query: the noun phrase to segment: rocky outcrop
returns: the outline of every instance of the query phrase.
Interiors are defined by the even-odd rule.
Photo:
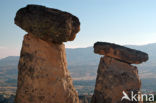
[[[117,57],[127,57],[133,57],[133,59],[136,58],[135,63],[140,61],[137,62],[137,55],[139,55],[139,58],[144,58],[146,55],[147,57],[149,56],[145,53],[138,51],[137,51],[124,47],[114,44],[105,43],[101,42],[102,43],[97,42],[99,43],[95,43],[94,48],[95,53],[102,54],[107,54],[103,57],[101,57],[101,58],[98,69],[96,81],[96,84],[94,92],[91,103],[140,103],[140,102],[123,99],[122,98],[124,95],[124,93],[127,93],[128,96],[131,97],[131,93],[137,94],[139,91],[141,86],[141,82],[139,78],[138,73],[137,67],[126,62],[130,60],[125,60],[127,58],[124,58],[124,60],[122,58],[118,59],[114,58],[114,56]],[[123,54],[123,55],[119,52],[121,51]],[[133,51],[132,52],[132,53],[129,52]],[[104,47],[101,46],[103,45]],[[114,52],[116,51],[117,53]],[[143,57],[140,56],[142,55]],[[101,48],[101,52],[100,50]]]
[[[55,9],[49,8],[43,6],[35,5],[27,5],[29,6],[20,9],[17,13],[15,19],[15,24],[17,25],[29,33],[31,33],[44,40],[56,43],[60,43],[68,41],[73,41],[80,29],[80,23],[78,18],[69,13]]]
[[[24,28],[27,32],[27,28],[29,33],[28,34],[24,36],[24,39],[21,52],[18,68],[18,83],[16,95],[15,99],[15,103],[79,103],[78,95],[74,87],[73,86],[72,80],[69,72],[67,68],[67,63],[66,58],[65,47],[63,43],[61,42],[68,40],[72,40],[67,37],[66,39],[61,39],[67,36],[64,36],[66,35],[72,36],[74,34],[67,33],[68,29],[74,28],[78,28],[80,26],[73,24],[75,25],[70,24],[71,28],[63,28],[66,24],[68,20],[66,21],[65,19],[68,19],[66,16],[63,22],[58,20],[54,20],[58,17],[63,19],[64,15],[69,14],[69,20],[72,15],[67,13],[64,14],[63,12],[57,10],[51,9],[45,7],[33,5],[30,5],[25,8],[21,9],[18,12],[16,16],[15,22],[20,21],[21,21],[21,28]],[[36,18],[37,20],[44,19],[48,19],[49,15],[52,20],[52,21],[49,26],[48,24],[48,28],[42,28],[44,26],[46,27],[46,22],[45,25],[43,20],[41,24],[37,23],[37,21],[33,20]],[[57,33],[61,31],[59,31],[59,27],[56,29],[49,31],[50,27],[55,27],[55,24],[60,24],[60,29],[62,28],[67,30],[61,32],[62,34]],[[73,19],[72,23],[77,22],[79,22],[78,19]],[[40,14],[46,14],[43,16],[48,16],[44,18]],[[18,18],[21,17],[21,19],[20,20],[16,19]],[[36,24],[37,25],[39,25],[35,28],[34,28]],[[33,29],[30,32],[29,29]],[[34,16],[32,15],[36,14],[36,16]],[[39,29],[38,27],[42,27],[41,28]],[[36,33],[40,33],[41,34],[36,34]],[[39,32],[42,31],[43,29],[43,32]],[[29,23],[32,22],[32,24]],[[71,32],[73,32],[72,29]],[[44,32],[47,31],[47,33]],[[64,25],[63,27],[61,26]]]
[[[148,54],[145,53],[140,51],[136,50],[121,46],[116,44],[103,42],[97,42],[96,44],[95,42],[94,48],[94,52],[98,54],[108,56],[114,58],[115,58],[124,62],[126,62],[130,64],[139,64],[148,60]]]

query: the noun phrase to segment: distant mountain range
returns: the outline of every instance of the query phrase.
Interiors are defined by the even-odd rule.
[[[66,51],[67,58],[69,71],[70,71],[72,76],[74,79],[75,80],[95,80],[96,76],[96,72],[98,67],[98,64],[100,59],[100,55],[94,54],[93,49],[93,47],[88,47],[86,48],[79,48],[73,49],[67,48]],[[152,44],[138,46],[134,45],[126,45],[124,46],[143,51],[149,54],[149,58],[148,62],[139,65],[135,65],[138,67],[140,75],[143,80],[143,87],[146,91],[150,86],[150,90],[153,87],[156,92],[156,82],[155,83],[151,81],[156,81],[156,42]],[[15,85],[17,81],[16,79],[17,77],[17,68],[19,57],[17,56],[10,56],[3,59],[0,59],[0,86],[2,86]],[[150,83],[151,83],[153,84],[149,84]],[[152,86],[151,88],[150,85]]]

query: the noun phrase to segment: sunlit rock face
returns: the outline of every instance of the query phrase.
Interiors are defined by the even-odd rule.
[[[96,83],[94,93],[92,97],[91,103],[141,103],[141,102],[128,100],[126,99],[122,99],[122,98],[126,92],[127,96],[131,97],[131,93],[137,94],[140,90],[141,86],[141,82],[138,74],[138,70],[136,66],[130,65],[133,64],[138,64],[148,60],[148,54],[147,54],[143,52],[128,48],[115,44],[103,42],[98,42],[94,44],[94,52],[101,55],[106,55],[103,57],[101,57],[97,73]]]
[[[139,91],[141,86],[141,82],[139,78],[138,73],[137,67],[129,65],[129,64],[122,62],[119,61],[110,57],[106,57],[108,56],[104,57],[101,57],[100,64],[99,64],[96,82],[96,84],[93,97],[92,98],[92,103],[118,103],[123,103],[124,100],[121,102],[121,98],[122,98],[123,94],[122,92],[124,91],[129,94],[132,92],[130,91],[135,91],[135,92]]]
[[[21,52],[21,54],[18,67],[19,68],[18,79],[18,83],[16,99],[16,103],[78,103],[78,95],[74,87],[73,86],[71,77],[67,68],[67,64],[65,50],[64,44],[55,44],[46,42],[38,38],[37,38],[30,34],[26,35],[25,35]]]
[[[15,23],[23,29],[29,33],[23,37],[24,39],[21,51],[19,63],[18,68],[18,83],[16,95],[15,99],[15,103],[79,103],[78,94],[73,86],[72,79],[68,70],[67,65],[65,49],[63,42],[74,40],[76,34],[79,30],[80,24],[78,18],[69,13],[60,11],[59,10],[47,8],[43,6],[33,5],[28,5],[28,6],[19,10],[16,15],[15,19]]]

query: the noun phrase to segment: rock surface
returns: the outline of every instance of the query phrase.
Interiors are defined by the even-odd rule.
[[[49,43],[36,37],[31,34],[27,34],[29,35],[25,35],[23,43],[22,51],[21,52],[20,59],[18,67],[19,71],[18,76],[18,85],[16,95],[15,103],[79,103],[78,95],[74,87],[73,88],[72,80],[70,76],[69,72],[67,69],[67,64],[65,50],[64,44],[57,44]]]
[[[95,89],[94,91],[94,95],[93,95],[91,103],[131,103],[130,101],[126,101],[126,100],[121,101],[122,96],[123,96],[122,92],[124,91],[128,94],[130,94],[131,91],[134,91],[135,93],[140,90],[141,84],[141,82],[138,75],[138,71],[136,67],[131,65],[117,60],[110,57],[104,56],[106,57],[101,57],[100,64],[99,64],[97,76]],[[133,103],[135,103],[134,101]]]
[[[139,64],[148,60],[148,54],[145,53],[137,50],[132,49],[122,46],[117,45],[117,44],[102,42],[98,42],[94,44],[94,52],[98,54],[108,56],[114,58],[115,58],[124,62],[126,62],[130,64]]]
[[[48,8],[43,6],[35,5],[29,5],[19,10],[16,15],[15,20],[15,24],[17,25],[29,33],[30,33],[46,41],[52,42],[55,43],[59,43],[59,44],[63,42],[75,40],[73,39],[75,38],[77,33],[79,32],[80,28],[80,23],[78,18],[69,13],[61,11],[56,9]]]

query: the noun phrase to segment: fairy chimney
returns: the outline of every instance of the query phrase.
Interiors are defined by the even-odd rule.
[[[141,86],[141,82],[138,74],[138,70],[136,66],[130,65],[133,64],[138,64],[144,62],[148,60],[148,54],[145,53],[137,50],[132,49],[122,46],[115,44],[103,42],[98,42],[94,44],[94,52],[101,55],[104,55],[104,57],[101,57],[97,73],[96,84],[93,96],[92,97],[91,103],[132,103],[131,99],[130,101],[131,98],[127,99],[123,98],[121,98],[125,96],[125,93],[130,97],[131,93],[137,94],[140,90]],[[141,103],[136,101],[135,101],[133,103]]]
[[[80,29],[80,23],[78,18],[69,13],[55,9],[49,8],[43,6],[35,5],[29,5],[21,9],[17,12],[14,23],[29,33],[24,36],[24,38],[18,68],[18,82],[17,91],[15,99],[15,103],[79,103],[78,95],[73,85],[71,77],[69,72],[67,68],[67,63],[64,43],[62,42],[73,41]]]

